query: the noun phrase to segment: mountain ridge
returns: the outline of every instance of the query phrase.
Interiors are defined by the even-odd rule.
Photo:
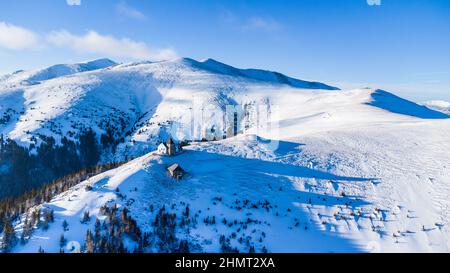
[[[39,82],[53,79],[61,77],[73,75],[74,74],[102,69],[117,65],[117,63],[106,58],[102,58],[91,61],[83,62],[72,64],[60,64],[54,65],[44,68],[35,69],[29,70],[20,70],[15,72],[11,74],[4,75],[3,77],[0,77],[0,81],[10,82],[11,88],[22,83],[29,84],[33,85]]]
[[[187,57],[169,61],[117,64],[112,61],[105,59],[85,63],[83,72],[69,74],[30,84],[20,85],[21,80],[13,87],[3,87],[0,80],[0,101],[3,106],[0,110],[0,131],[6,136],[26,144],[33,135],[42,134],[56,136],[58,143],[60,138],[83,128],[93,128],[100,135],[105,132],[110,125],[124,130],[121,136],[115,128],[115,138],[126,137],[135,143],[150,144],[147,150],[153,148],[159,138],[166,139],[169,134],[183,138],[202,139],[206,131],[218,126],[224,122],[217,117],[201,126],[200,132],[186,132],[189,117],[193,116],[192,108],[196,103],[200,108],[208,106],[215,111],[223,111],[227,106],[238,107],[248,105],[266,107],[299,103],[308,109],[304,99],[326,97],[331,100],[325,105],[345,103],[349,105],[363,103],[402,115],[421,117],[421,113],[438,118],[445,118],[444,114],[423,108],[416,104],[392,95],[379,97],[377,89],[361,89],[361,91],[341,90],[325,85],[293,79],[275,72],[260,70],[241,70],[210,59],[199,62]],[[297,102],[285,100],[281,96],[284,91],[286,97],[299,98]],[[319,106],[313,113],[304,112],[305,116],[323,113]],[[355,102],[346,101],[346,96],[354,96]],[[405,112],[401,105],[408,105],[409,110]],[[165,124],[169,121],[177,122],[171,125]],[[215,138],[222,137],[217,131]],[[158,137],[151,141],[151,135]],[[299,111],[294,106],[291,111]],[[382,99],[377,102],[374,96]],[[249,119],[246,126],[251,126]],[[336,111],[331,108],[325,111]]]

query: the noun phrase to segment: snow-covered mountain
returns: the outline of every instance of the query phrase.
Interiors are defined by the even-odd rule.
[[[4,75],[0,78],[0,82],[3,84],[2,88],[8,87],[11,88],[23,85],[31,85],[38,84],[39,82],[74,74],[82,72],[91,71],[106,68],[117,64],[109,59],[98,59],[90,62],[74,64],[60,64],[52,66],[47,68],[41,69],[36,69],[28,71],[19,70],[11,74]]]
[[[32,84],[20,82],[0,90],[1,133],[27,146],[42,135],[52,135],[58,140],[84,128],[92,128],[100,135],[113,128],[115,138],[122,139],[114,152],[108,151],[103,154],[103,161],[117,161],[136,156],[141,156],[117,168],[94,176],[45,203],[34,207],[13,224],[19,237],[35,210],[53,210],[55,219],[45,228],[37,228],[13,248],[14,252],[57,251],[79,245],[83,250],[90,249],[94,235],[85,235],[88,229],[93,233],[110,238],[112,224],[115,236],[130,252],[141,244],[144,251],[174,251],[188,241],[189,250],[197,252],[244,251],[294,252],[435,251],[450,252],[450,180],[450,119],[447,115],[403,99],[385,91],[374,89],[343,90],[323,84],[296,80],[275,72],[237,69],[213,60],[199,61],[185,58],[170,61],[123,64],[62,76]],[[155,154],[156,145],[170,136],[178,140],[217,140],[193,143],[173,158]],[[166,167],[178,163],[188,174],[179,181],[168,177]],[[133,220],[144,236],[137,239]],[[65,220],[68,228],[61,227]]]
[[[424,105],[431,109],[432,109],[443,112],[443,113],[450,114],[450,102],[437,100],[433,100],[435,101],[429,101],[424,103]]]
[[[3,117],[0,123],[0,131],[11,138],[25,143],[29,142],[32,136],[40,134],[58,137],[71,134],[83,127],[93,128],[100,133],[105,131],[108,126],[119,128],[122,133],[132,134],[131,140],[141,140],[163,132],[164,125],[168,121],[180,122],[185,115],[185,111],[192,107],[192,103],[214,105],[221,109],[225,105],[237,105],[234,96],[246,96],[246,91],[252,89],[260,89],[265,92],[282,88],[298,88],[335,90],[336,88],[319,83],[296,80],[278,73],[259,70],[241,70],[210,60],[199,62],[186,58],[172,61],[154,63],[146,62],[112,66],[114,62],[106,60],[100,60],[82,65],[58,65],[50,68],[28,72],[21,72],[0,81],[0,106],[0,113]],[[73,73],[80,69],[81,73]],[[37,77],[42,81],[36,82]],[[178,111],[171,111],[175,107]]]

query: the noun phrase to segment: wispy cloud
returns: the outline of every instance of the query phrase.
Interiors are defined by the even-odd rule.
[[[234,27],[244,32],[257,31],[270,33],[277,32],[283,29],[283,24],[273,18],[269,17],[261,16],[255,16],[245,17],[239,16],[231,11],[226,9],[222,9],[219,15],[220,21],[224,23]]]
[[[380,0],[366,0],[367,4],[371,6],[380,6],[382,1]]]
[[[228,24],[236,23],[239,19],[234,13],[229,10],[222,8],[219,14],[220,21],[221,21]]]
[[[80,6],[81,4],[81,0],[66,0],[66,3],[70,6]]]
[[[255,17],[251,17],[245,21],[242,27],[243,30],[246,31],[258,30],[268,32],[274,32],[278,31],[282,29],[282,24],[277,21],[271,18]]]
[[[143,21],[147,19],[146,15],[144,13],[137,9],[129,5],[124,1],[120,1],[116,6],[116,11],[119,15],[133,19]]]
[[[7,22],[0,22],[0,47],[2,47],[11,50],[19,50],[36,48],[38,45],[39,36],[32,31],[25,28],[6,23]]]
[[[140,60],[151,60],[156,61],[173,59],[177,57],[176,51],[171,48],[154,48],[142,41],[138,41],[125,37],[118,38],[114,36],[101,34],[93,30],[81,35],[74,34],[66,30],[52,31],[45,35],[39,35],[29,29],[23,27],[0,21],[0,47],[9,51],[26,50],[60,48],[68,49],[83,54],[94,54],[102,57],[121,58]]]
[[[113,36],[99,34],[95,31],[90,31],[83,35],[76,35],[64,30],[59,31],[55,31],[49,34],[48,41],[51,45],[59,47],[64,47],[80,53],[95,54],[109,57],[128,58],[139,60],[166,60],[178,57],[176,53],[172,48],[154,49],[149,47],[146,43],[132,40],[128,38],[117,38]]]

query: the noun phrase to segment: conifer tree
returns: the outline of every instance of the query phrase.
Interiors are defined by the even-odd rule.
[[[6,219],[4,222],[3,232],[1,248],[4,253],[8,253],[10,249],[16,245],[17,239],[15,231],[13,226],[9,219]]]
[[[61,249],[65,246],[67,241],[65,237],[64,238],[64,234],[63,233],[60,237],[60,245]]]
[[[85,244],[86,253],[94,253],[94,246],[93,237],[91,232],[88,228],[86,235]]]
[[[68,227],[69,225],[67,221],[65,220],[64,219],[62,226],[64,231],[68,231],[69,230]]]
[[[83,215],[82,221],[80,222],[84,223],[88,223],[90,220],[90,216],[89,211],[85,211]]]

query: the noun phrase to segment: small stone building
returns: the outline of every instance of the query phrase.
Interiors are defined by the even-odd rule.
[[[178,164],[174,164],[167,168],[167,169],[170,176],[178,180],[182,178],[185,173],[185,172]]]

